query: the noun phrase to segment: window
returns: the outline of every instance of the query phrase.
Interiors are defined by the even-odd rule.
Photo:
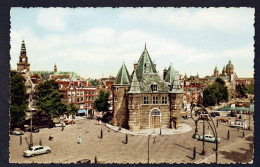
[[[165,97],[162,97],[162,104],[167,104],[167,96],[163,96]]]
[[[91,107],[91,103],[90,102],[89,107]]]
[[[151,116],[160,116],[160,111],[157,109],[153,109],[151,112]]]
[[[83,96],[84,92],[85,91],[81,91],[81,96]]]
[[[86,91],[86,95],[88,95],[88,91]]]
[[[118,100],[118,97],[116,95],[115,97],[115,102],[119,101]]]
[[[152,91],[153,92],[157,92],[158,91],[157,88],[157,84],[153,84],[151,85]]]
[[[86,109],[88,107],[88,103],[86,103]]]
[[[81,101],[80,100],[78,96],[77,98],[77,102]]]
[[[93,91],[92,93],[94,96],[95,92],[95,91]]]
[[[158,104],[158,98],[159,97],[155,96],[153,98],[153,104]]]
[[[116,87],[116,91],[119,91],[119,87]]]
[[[77,92],[78,97],[80,94],[80,92]]]
[[[84,101],[84,97],[81,97],[81,102],[83,102]]]
[[[86,101],[88,101],[88,97],[86,97]]]
[[[144,96],[144,104],[149,104],[149,97],[148,96]]]
[[[83,84],[79,83],[79,87],[82,87],[82,85]]]

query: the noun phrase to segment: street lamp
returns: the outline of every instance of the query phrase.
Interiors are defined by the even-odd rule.
[[[216,148],[214,149],[213,149],[216,153],[216,163],[218,163],[218,139],[216,127],[211,117],[205,107],[200,104],[196,105],[202,108],[195,111],[195,112],[196,115],[198,110],[203,112],[205,115],[206,113],[209,119],[206,119],[206,120],[212,131],[215,137]],[[205,140],[204,138],[205,132],[205,118],[199,117],[197,118],[193,117],[192,112],[194,110],[195,110],[195,105],[192,105],[191,108],[191,117],[195,122],[196,127],[195,131],[195,135],[194,133],[193,138],[199,138],[198,133],[197,127],[197,123],[201,120],[203,121],[203,147],[202,154],[205,155],[205,149],[204,151],[205,143],[204,144]]]

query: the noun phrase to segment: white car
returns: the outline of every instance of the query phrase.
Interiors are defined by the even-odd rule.
[[[47,154],[51,152],[51,148],[48,146],[44,146],[44,147],[40,145],[35,145],[37,146],[33,146],[29,148],[31,149],[24,151],[24,156],[27,157],[31,156],[34,157],[35,155],[47,153]]]

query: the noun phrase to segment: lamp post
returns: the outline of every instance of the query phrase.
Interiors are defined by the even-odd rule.
[[[203,147],[202,154],[205,155],[205,142],[204,144],[205,140],[204,138],[205,132],[205,122],[206,120],[213,133],[215,137],[216,148],[214,149],[213,149],[216,153],[216,163],[218,163],[218,137],[216,127],[211,117],[205,107],[200,104],[196,105],[202,108],[197,110],[195,113],[198,113],[198,111],[202,110],[204,114],[207,114],[208,118],[208,119],[203,118],[199,116],[198,118],[193,117],[192,112],[194,110],[195,110],[195,106],[194,104],[191,108],[191,117],[195,122],[196,127],[195,131],[195,135],[194,133],[193,137],[194,139],[196,135],[199,139],[199,137],[197,133],[198,132],[197,128],[197,124],[201,119],[203,122]]]
[[[32,101],[32,88],[30,85],[30,89],[29,102],[29,108],[31,111],[31,116],[30,127],[31,125],[30,129],[31,133],[30,134],[30,142],[29,147],[32,147],[33,146],[33,142],[32,129],[32,105],[31,107],[32,103],[31,105]]]

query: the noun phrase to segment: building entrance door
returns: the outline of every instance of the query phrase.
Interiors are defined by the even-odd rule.
[[[160,128],[161,114],[159,110],[158,109],[154,109],[151,111],[150,118],[150,127],[153,128]]]

